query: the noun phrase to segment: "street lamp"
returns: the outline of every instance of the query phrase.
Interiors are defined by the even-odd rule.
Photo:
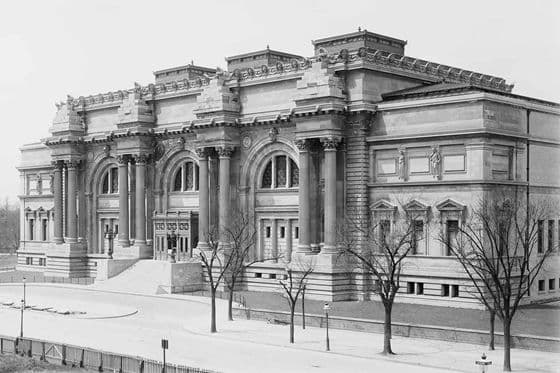
[[[23,338],[23,334],[24,316],[24,312],[26,301],[26,279],[24,276],[22,280],[23,282],[23,298],[21,301],[21,308],[20,327],[20,338]]]
[[[480,359],[476,361],[475,362],[476,365],[480,366],[480,372],[482,373],[486,373],[489,365],[492,365],[492,361],[488,360],[487,359],[486,361],[487,357],[484,352]]]
[[[329,303],[325,303],[323,308],[325,312],[326,318],[326,351],[330,351],[329,330],[329,324],[328,311],[330,310],[330,306]]]
[[[105,232],[105,238],[108,240],[109,244],[109,245],[107,253],[109,259],[113,259],[113,243],[115,235],[115,234],[112,228],[108,227]]]

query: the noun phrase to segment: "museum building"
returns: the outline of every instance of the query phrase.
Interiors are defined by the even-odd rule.
[[[287,263],[296,259],[316,266],[308,282],[309,296],[332,300],[368,299],[376,288],[360,270],[338,262],[337,234],[341,222],[351,219],[376,222],[381,230],[390,231],[402,215],[414,211],[416,245],[401,280],[399,301],[464,306],[474,305],[468,279],[438,237],[452,237],[468,218],[474,203],[502,190],[514,190],[560,202],[560,104],[514,94],[505,79],[404,55],[406,41],[363,30],[313,41],[314,56],[304,57],[269,49],[228,57],[226,69],[202,67],[190,64],[154,72],[155,82],[145,85],[135,83],[133,88],[89,96],[70,97],[59,103],[47,138],[21,147],[21,241],[18,253],[18,269],[42,271],[48,276],[109,278],[141,259],[169,260],[168,236],[176,235],[176,264],[196,262],[196,250],[207,250],[210,227],[223,227],[237,210],[251,213],[257,231],[253,258],[278,258],[254,264],[245,271],[242,289],[276,292]],[[532,299],[560,297],[560,258],[555,251],[531,294]],[[540,224],[539,245],[557,247],[560,234],[560,212]],[[181,291],[181,287],[171,284],[170,291]]]

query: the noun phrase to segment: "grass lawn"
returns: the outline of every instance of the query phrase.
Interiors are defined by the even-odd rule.
[[[9,354],[0,354],[0,372],[94,372],[91,370],[80,368],[73,368],[69,366],[59,366],[25,357]]]
[[[0,254],[0,269],[8,267],[14,267],[17,263],[17,255],[13,254]]]

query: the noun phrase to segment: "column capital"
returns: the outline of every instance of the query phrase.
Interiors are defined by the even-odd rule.
[[[332,136],[327,137],[321,138],[321,144],[322,144],[325,151],[336,151],[338,146],[341,142],[341,138]]]
[[[123,154],[121,155],[117,155],[116,158],[119,165],[127,165],[129,161],[130,156],[127,154]]]
[[[61,170],[63,168],[64,164],[64,162],[60,160],[53,160],[52,162],[51,160],[51,165],[56,169]]]
[[[142,154],[137,154],[132,157],[137,165],[140,164],[144,165],[148,163],[150,156],[151,155],[147,154],[141,153]]]
[[[65,164],[68,169],[77,169],[79,167],[80,163],[80,161],[78,160],[68,160],[64,162],[66,163]]]
[[[295,143],[296,146],[300,152],[309,152],[311,147],[311,144],[309,140],[307,139],[298,139],[300,140],[296,140]]]
[[[198,147],[200,148],[196,148],[195,151],[199,159],[206,160],[209,154],[209,150],[207,148],[203,147]]]
[[[219,146],[221,147],[216,147],[215,150],[217,151],[220,158],[230,158],[235,151],[235,147],[233,146]]]

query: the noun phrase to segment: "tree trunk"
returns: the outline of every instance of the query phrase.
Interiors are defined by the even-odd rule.
[[[294,304],[290,306],[290,343],[294,343],[294,320],[295,308],[295,304]]]
[[[232,286],[229,290],[228,307],[228,319],[229,321],[233,321],[232,311],[233,297],[234,293],[233,288],[234,288],[234,284],[232,282]]]
[[[216,289],[212,288],[211,289],[211,326],[210,331],[211,333],[215,333],[217,332],[216,325],[216,304],[215,300],[216,296]]]
[[[490,337],[489,346],[489,350],[495,350],[495,345],[494,341],[495,339],[494,335],[495,327],[495,318],[496,314],[495,310],[490,310],[490,332],[489,330]]]
[[[383,354],[394,354],[392,350],[391,343],[392,334],[391,329],[391,323],[392,325],[391,319],[392,305],[385,305],[385,309],[384,332],[384,343]]]
[[[510,332],[511,320],[507,318],[504,318],[503,321],[504,344],[504,356],[503,371],[505,371],[510,372],[511,370],[510,349],[511,351],[511,336]]]

